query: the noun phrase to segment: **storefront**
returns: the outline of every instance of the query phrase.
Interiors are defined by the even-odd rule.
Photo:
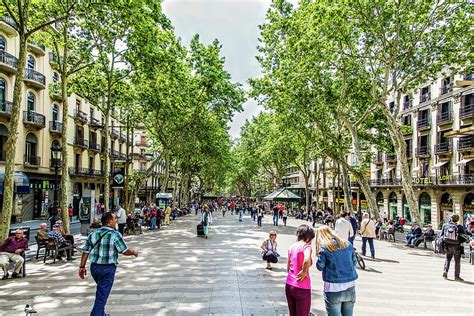
[[[11,217],[11,223],[14,223],[23,221],[22,217],[23,213],[24,197],[30,194],[30,186],[29,179],[27,175],[21,172],[14,172],[14,210]],[[4,181],[4,172],[0,172],[0,214],[3,210],[3,203]]]
[[[388,217],[389,215],[389,219],[395,219],[398,213],[397,196],[395,192],[391,192],[389,196],[389,212]]]
[[[419,206],[420,218],[422,223],[419,223],[423,226],[424,225],[431,224],[431,198],[429,194],[425,192],[424,192],[420,195],[419,200]]]
[[[442,194],[440,199],[439,208],[439,226],[449,221],[450,218],[453,213],[453,200],[451,194],[447,193]]]
[[[385,211],[384,206],[384,196],[382,192],[380,191],[379,191],[376,196],[376,200],[377,206],[379,212],[384,211]]]
[[[462,209],[462,222],[465,228],[466,228],[467,223],[471,221],[474,221],[474,193],[468,193],[464,198]]]

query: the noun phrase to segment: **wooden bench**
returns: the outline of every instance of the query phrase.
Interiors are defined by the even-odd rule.
[[[9,237],[14,236],[15,236],[15,231],[19,229],[23,231],[24,238],[25,237],[28,241],[29,243],[30,231],[31,228],[28,226],[21,226],[23,227],[11,228],[10,227],[9,233]],[[24,278],[26,275],[26,262],[25,251],[30,249],[28,248],[20,254],[23,258],[24,260],[22,268],[20,272]]]
[[[70,260],[72,256],[73,247],[74,246],[69,244],[65,246],[60,246],[58,240],[55,238],[50,238],[51,242],[47,242],[47,247],[44,255],[44,259],[43,261],[45,264],[48,254],[53,256],[53,264],[55,263],[56,259],[58,256],[60,251],[67,251],[67,256],[68,260]]]

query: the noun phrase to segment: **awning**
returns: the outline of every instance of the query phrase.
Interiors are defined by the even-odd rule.
[[[394,168],[395,167],[391,167],[387,169],[383,172],[383,174],[387,174],[391,172]]]
[[[445,134],[446,137],[457,137],[470,135],[474,135],[474,126],[470,126],[468,127],[462,128],[458,130],[451,131]]]
[[[18,194],[28,194],[30,189],[29,181],[28,176],[21,172],[14,172],[14,179],[15,193]],[[4,180],[5,176],[4,172],[0,172],[0,194],[4,195],[3,194],[4,184]]]
[[[461,165],[466,164],[472,160],[474,159],[474,158],[467,158],[469,159],[464,159],[458,162],[457,165]]]
[[[449,161],[442,161],[438,163],[433,166],[433,168],[438,168],[442,166],[448,162]]]

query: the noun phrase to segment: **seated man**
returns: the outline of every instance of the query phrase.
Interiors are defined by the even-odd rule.
[[[56,239],[58,242],[59,248],[63,247],[68,246],[71,244],[65,239],[64,238],[61,233],[60,226],[59,224],[54,224],[53,226],[53,230],[48,233],[48,237]],[[71,252],[73,251],[67,251],[67,260],[71,260]],[[59,258],[60,259],[61,259],[60,255]]]
[[[423,232],[422,236],[416,238],[413,242],[414,247],[418,247],[420,243],[424,241],[425,237],[431,238],[433,241],[436,234],[434,230],[433,229],[431,224],[429,224],[427,229]]]
[[[74,236],[66,233],[65,231],[61,220],[57,220],[55,224],[58,224],[60,227],[60,232],[64,239],[66,239],[69,243],[70,244],[74,246]]]
[[[19,278],[21,277],[19,273],[23,265],[24,259],[21,255],[28,247],[28,241],[23,235],[23,231],[19,229],[15,231],[15,236],[10,237],[6,239],[0,248],[0,265],[3,269],[4,274],[2,280],[9,278],[8,267],[10,261],[14,262],[14,271],[11,278]]]
[[[414,240],[422,235],[422,231],[418,223],[413,223],[413,225],[411,229],[411,232],[407,234],[406,239],[406,246],[411,246]]]
[[[48,235],[47,223],[42,223],[39,230],[38,229],[37,236],[39,241],[41,241],[45,240],[49,238]]]

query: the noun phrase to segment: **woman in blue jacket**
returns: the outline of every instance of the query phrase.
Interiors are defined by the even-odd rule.
[[[324,283],[324,293],[325,305],[328,316],[352,316],[354,305],[356,300],[355,285],[355,281],[358,277],[355,267],[356,261],[352,244],[339,238],[332,229],[327,226],[323,226],[317,229],[316,238],[316,251],[318,258],[316,265],[317,269],[321,271]]]

